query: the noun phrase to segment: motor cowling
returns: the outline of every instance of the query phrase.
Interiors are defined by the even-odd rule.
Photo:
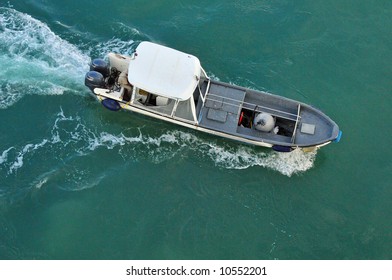
[[[101,59],[95,59],[91,62],[90,67],[90,71],[95,71],[101,73],[104,77],[105,78],[109,76],[110,72],[109,66],[107,62],[105,60]]]
[[[93,93],[95,88],[105,88],[105,79],[103,75],[99,72],[95,71],[89,71],[85,76],[85,84]]]

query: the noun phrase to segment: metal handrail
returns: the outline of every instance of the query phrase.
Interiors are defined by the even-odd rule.
[[[296,121],[292,137],[291,141],[294,145],[296,143],[294,143],[295,141],[296,131],[297,129],[298,123],[300,116],[301,104],[298,104],[297,118]]]
[[[198,120],[197,122],[200,123],[202,118],[203,110],[206,100],[208,93],[209,95],[210,84],[211,86],[211,81],[208,77],[207,87],[205,93],[205,95],[203,96],[200,85],[200,82],[198,86],[199,88],[199,95],[201,99],[202,103],[202,105],[199,113]]]
[[[251,109],[257,107],[254,111],[257,112],[264,112],[261,110],[255,110],[259,108],[261,109],[265,109],[274,112],[287,115],[289,117],[280,116],[294,121],[297,121],[300,116],[297,114],[295,114],[283,111],[265,106],[255,104],[248,102],[242,101],[240,100],[227,97],[220,96],[212,93],[208,93],[208,96],[206,95],[205,101],[210,100],[208,101],[222,102],[222,104],[233,106],[237,106],[239,107],[244,105],[252,107],[253,108],[248,108],[246,109]],[[222,98],[222,100],[215,99],[210,97],[210,96],[215,97]],[[234,102],[239,103],[239,104],[232,103],[228,102],[225,102],[226,100]],[[290,117],[294,117],[295,119],[290,118]]]

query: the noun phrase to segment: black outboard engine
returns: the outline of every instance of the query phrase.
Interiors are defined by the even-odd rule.
[[[105,79],[109,76],[110,72],[108,64],[102,59],[94,59],[91,63],[90,67],[90,71],[86,74],[85,79],[85,85],[90,88],[90,89],[93,93],[95,88],[106,88],[106,86]]]
[[[94,59],[91,63],[90,67],[90,71],[95,71],[100,73],[106,78],[109,76],[110,72],[110,71],[109,67],[105,60],[101,59]]]
[[[93,93],[95,88],[106,88],[105,79],[103,75],[99,72],[95,71],[88,71],[85,77],[85,84]]]

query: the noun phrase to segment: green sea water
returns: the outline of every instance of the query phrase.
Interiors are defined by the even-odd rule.
[[[0,259],[339,259],[392,259],[392,148],[390,117],[392,113],[392,1],[343,0],[317,1],[301,0],[171,1],[83,1],[12,0],[0,2]],[[155,42],[196,55],[211,78],[273,93],[315,105],[337,122],[343,132],[342,142],[325,147],[314,153],[293,152],[281,155],[268,149],[247,146],[126,112],[109,112],[93,99],[84,85],[84,76],[91,58],[104,57],[108,52],[131,53],[140,41]]]

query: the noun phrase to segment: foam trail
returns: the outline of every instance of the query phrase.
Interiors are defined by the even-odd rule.
[[[94,45],[90,46],[89,52],[92,58],[96,58],[94,57],[106,58],[108,53],[112,52],[116,53],[125,54],[129,54],[133,53],[138,42],[143,41],[157,41],[147,34],[146,34],[134,27],[128,25],[121,22],[113,22],[111,27],[112,31],[113,37],[105,42],[100,42]],[[123,40],[119,38],[133,38],[128,40]]]
[[[13,147],[8,148],[7,150],[3,151],[1,156],[0,157],[0,165],[6,162],[7,162],[8,157],[8,153],[13,149],[15,148]]]
[[[221,143],[201,138],[194,134],[178,130],[173,130],[152,135],[147,133],[140,128],[133,128],[117,133],[109,132],[95,126],[91,127],[78,116],[68,115],[61,109],[55,116],[49,135],[45,135],[39,140],[19,146],[12,146],[0,153],[0,171],[9,181],[17,177],[21,180],[25,180],[29,188],[22,192],[32,189],[38,190],[55,182],[63,182],[61,188],[70,191],[77,191],[96,186],[105,178],[107,169],[104,174],[99,166],[81,164],[91,157],[98,155],[106,150],[110,150],[114,164],[123,165],[123,161],[136,161],[143,159],[157,164],[178,159],[190,155],[195,160],[201,163],[213,163],[217,168],[230,169],[243,169],[259,167],[267,168],[288,176],[304,172],[312,168],[316,157],[316,152],[306,153],[300,150],[296,150],[290,153],[279,153],[265,149],[255,148],[248,146]]]
[[[284,175],[289,176],[306,171],[313,167],[317,152],[306,153],[299,149],[295,150],[290,153],[280,153],[272,151],[260,152],[260,149],[240,145],[236,146],[221,145],[211,142],[203,140],[190,133],[174,130],[155,137],[144,134],[139,130],[139,135],[133,137],[127,136],[122,133],[116,135],[106,132],[101,132],[98,136],[91,132],[81,138],[88,139],[88,145],[84,150],[94,151],[100,148],[104,148],[112,150],[118,148],[120,154],[131,154],[140,153],[140,151],[147,151],[148,155],[153,162],[159,163],[169,160],[187,150],[191,150],[199,155],[198,158],[203,157],[209,157],[217,167],[228,169],[244,169],[257,166],[271,169],[279,172]],[[131,147],[132,151],[127,150]]]
[[[125,54],[130,54],[134,51],[135,47],[134,42],[133,40],[124,41],[120,39],[116,38],[113,38],[105,42],[101,42],[91,48],[90,52],[92,56],[97,57],[103,58],[107,57],[108,53],[112,52],[116,53]]]
[[[200,138],[193,134],[177,130],[166,132],[157,136],[146,135],[142,130],[122,132],[118,134],[106,132],[95,133],[84,124],[78,118],[66,117],[61,112],[61,121],[73,121],[77,123],[75,131],[69,134],[73,141],[82,141],[83,145],[80,146],[79,150],[80,154],[87,154],[95,151],[99,149],[116,149],[121,156],[140,157],[138,156],[147,157],[154,162],[159,163],[169,160],[190,150],[197,154],[197,158],[201,158],[206,157],[213,161],[217,167],[228,169],[244,169],[257,166],[271,169],[279,172],[284,175],[289,176],[306,171],[313,167],[317,152],[306,153],[299,149],[295,150],[290,153],[280,153],[268,150],[264,152],[259,149],[247,146],[218,144]]]
[[[81,81],[88,67],[89,57],[81,52],[77,47],[62,39],[51,31],[47,25],[37,20],[26,14],[17,11],[11,8],[0,8],[0,63],[2,66],[0,69],[0,77],[7,77],[5,78],[0,78],[0,109],[4,109],[10,107],[27,94],[54,95],[62,94],[66,91],[76,91],[82,87]]]
[[[34,184],[34,188],[39,189],[41,189],[44,184],[47,183],[48,179],[49,178],[43,178],[43,179]]]
[[[289,176],[308,170],[313,167],[314,162],[316,158],[316,152],[306,153],[299,149],[297,149],[289,153],[280,153],[273,151],[261,152],[249,147],[240,146],[233,148],[212,144],[208,144],[209,148],[206,154],[214,161],[217,166],[229,169],[245,169],[251,167],[258,166],[268,168],[279,172],[284,175]]]
[[[41,143],[37,144],[27,144],[19,153],[16,159],[9,169],[9,173],[11,174],[13,173],[23,166],[24,158],[24,156],[32,151],[39,149],[45,146],[48,142],[48,140],[44,139]]]
[[[89,133],[94,136],[89,138],[88,150],[93,151],[99,148],[113,149],[122,147],[126,149],[132,146],[133,152],[148,151],[149,158],[158,163],[171,159],[183,151],[191,150],[203,157],[204,155],[214,162],[217,167],[228,169],[244,169],[257,166],[271,169],[279,172],[284,175],[289,176],[306,171],[313,167],[314,162],[316,158],[316,152],[306,153],[299,149],[295,150],[290,153],[280,153],[272,151],[262,152],[251,147],[219,145],[212,142],[205,141],[192,134],[175,130],[163,134],[157,137],[153,137],[144,135],[140,132],[139,136],[133,137],[126,136],[122,133],[116,135],[105,132],[96,135]],[[119,153],[132,154],[127,150],[126,152],[119,148]]]

